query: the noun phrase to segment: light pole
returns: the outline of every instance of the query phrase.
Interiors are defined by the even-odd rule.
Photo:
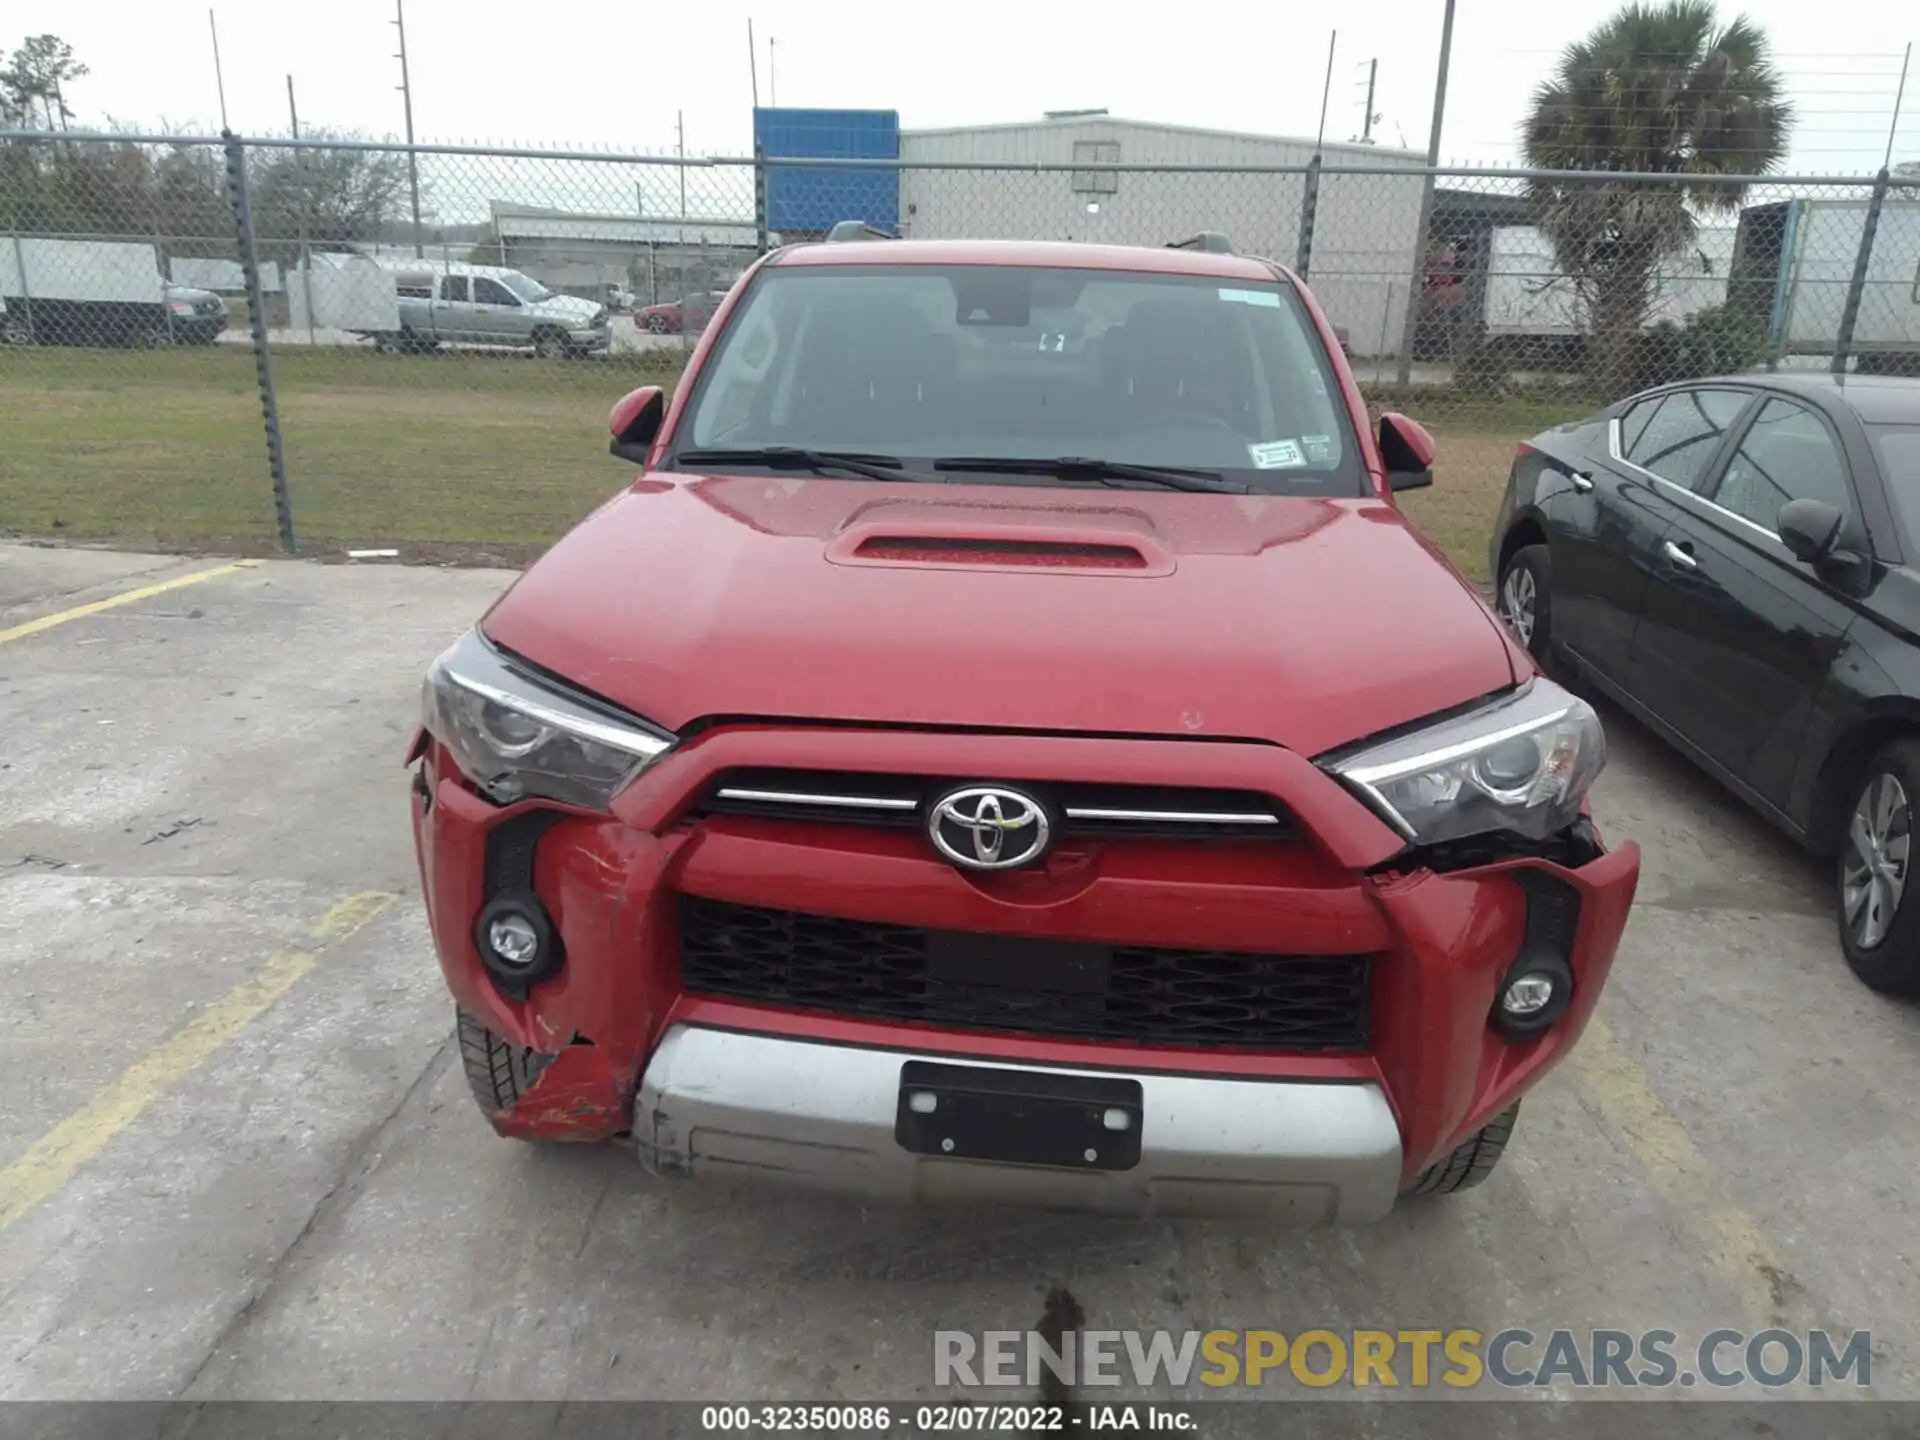
[[[401,84],[399,88],[403,96],[403,103],[410,183],[413,230],[416,258],[423,258],[419,185],[416,154],[414,150],[414,134],[406,37],[404,22],[404,0],[396,0],[396,18],[394,22],[398,31],[398,58],[401,69]]]
[[[1402,387],[1410,384],[1414,345],[1420,318],[1420,302],[1424,292],[1427,244],[1436,185],[1435,171],[1439,164],[1456,0],[1446,0],[1427,162],[1428,170],[1424,178],[1416,234],[1406,318],[1398,359],[1397,380]]]

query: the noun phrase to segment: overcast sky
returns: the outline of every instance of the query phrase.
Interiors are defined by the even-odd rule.
[[[551,7],[484,0],[405,0],[418,138],[671,152],[679,110],[684,112],[688,153],[739,153],[751,146],[747,18],[758,38],[760,98],[784,105],[897,109],[906,128],[1027,119],[1049,109],[1104,107],[1123,117],[1284,134],[1316,132],[1331,23],[1339,26],[1326,135],[1345,140],[1361,130],[1366,61],[1379,60],[1377,140],[1426,148],[1441,27],[1442,0],[1345,0],[1308,22],[1303,7],[1226,0],[1159,10],[984,0],[957,7],[862,0],[694,0],[660,5],[628,0],[572,0]],[[396,134],[402,124],[391,0],[335,0],[304,6],[225,0],[216,5],[229,117],[241,132],[285,131],[287,74],[295,78],[303,123]],[[1802,113],[1790,166],[1799,173],[1860,173],[1881,163],[1905,45],[1920,25],[1913,0],[1754,0],[1745,11],[1767,27]],[[12,0],[0,9],[0,48],[29,33],[56,32],[74,45],[93,73],[70,89],[67,101],[83,118],[217,128],[220,113],[203,0]],[[1443,153],[1450,160],[1498,163],[1515,159],[1515,130],[1527,96],[1564,45],[1615,8],[1610,0],[1459,0]],[[1910,78],[1895,160],[1920,158],[1920,75]]]

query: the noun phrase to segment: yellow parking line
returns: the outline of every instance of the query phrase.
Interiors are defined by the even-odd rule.
[[[118,607],[257,566],[258,560],[242,560],[147,585],[0,630],[0,644],[28,637],[66,623]]]
[[[64,1185],[86,1163],[101,1152],[170,1086],[186,1077],[220,1047],[270,1007],[317,964],[324,947],[349,936],[385,909],[396,897],[389,893],[371,892],[349,896],[332,906],[308,932],[309,947],[277,951],[254,973],[132,1065],[93,1100],[61,1122],[0,1173],[0,1230],[7,1228]]]
[[[1602,1119],[1625,1140],[1656,1192],[1674,1208],[1688,1237],[1703,1250],[1705,1258],[1754,1313],[1777,1315],[1787,1304],[1791,1280],[1757,1223],[1733,1201],[1721,1176],[1697,1147],[1683,1124],[1658,1097],[1645,1070],[1596,1015],[1570,1058],[1576,1078],[1598,1108]]]

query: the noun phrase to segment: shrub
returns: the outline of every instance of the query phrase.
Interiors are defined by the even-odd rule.
[[[1694,314],[1683,326],[1664,320],[1643,333],[1636,344],[1634,385],[1636,389],[1748,370],[1766,359],[1766,336],[1763,324],[1742,308],[1724,305]]]

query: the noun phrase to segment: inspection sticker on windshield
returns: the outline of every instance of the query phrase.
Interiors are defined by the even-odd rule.
[[[1308,455],[1313,461],[1324,462],[1331,459],[1331,441],[1328,435],[1308,435],[1302,437],[1302,442],[1306,449]]]
[[[1297,443],[1290,439],[1250,445],[1247,449],[1257,469],[1299,467],[1304,463],[1301,451]]]
[[[1219,300],[1229,302],[1278,308],[1281,303],[1279,293],[1272,291],[1262,291],[1222,287],[1218,291]]]

